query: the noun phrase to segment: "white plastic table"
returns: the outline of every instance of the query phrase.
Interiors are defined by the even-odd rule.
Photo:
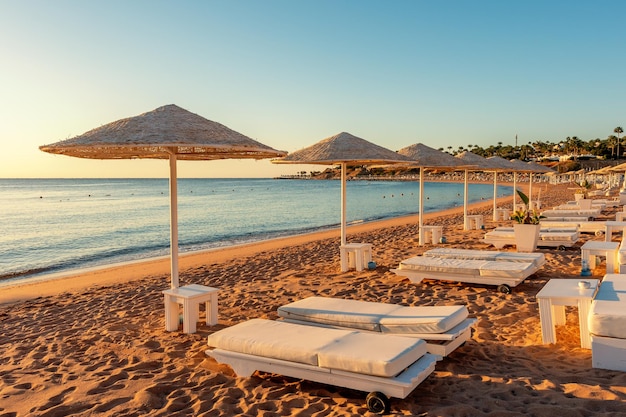
[[[560,325],[565,324],[566,319],[565,310],[565,306],[578,306],[578,308],[581,348],[591,348],[591,340],[588,325],[588,317],[590,306],[599,284],[599,280],[595,279],[584,279],[583,281],[589,282],[591,288],[585,289],[579,287],[579,280],[575,279],[551,279],[539,292],[536,297],[538,301],[542,333],[542,340],[544,344],[556,343],[556,336],[555,325]]]
[[[510,220],[510,210],[505,208],[497,208],[495,211],[495,219],[493,220],[500,221],[505,221]]]
[[[341,246],[340,249],[341,271],[344,272],[353,267],[358,271],[362,271],[372,259],[372,245],[367,243],[348,243]]]
[[[196,284],[193,284],[163,291],[165,308],[165,321],[166,331],[174,331],[178,330],[179,324],[179,305],[182,304],[183,308],[183,333],[195,333],[197,322],[199,318],[199,305],[204,302],[206,309],[206,321],[207,325],[215,325],[218,321],[218,293],[220,289]]]
[[[626,221],[606,221],[605,224],[606,230],[605,241],[610,242],[612,239],[612,235],[614,230],[617,231],[622,228],[622,232],[623,234],[623,229],[626,228]]]
[[[429,243],[436,244],[440,243],[443,231],[443,226],[429,225],[427,226],[422,226],[424,235],[424,243]]]
[[[477,230],[481,229],[483,225],[483,215],[467,215],[466,219],[467,223],[465,226],[465,229],[468,230],[476,229]]]
[[[586,263],[592,271],[596,266],[596,256],[605,256],[606,260],[606,273],[614,273],[618,249],[620,242],[602,241],[587,241],[581,248],[581,256],[583,265]]]

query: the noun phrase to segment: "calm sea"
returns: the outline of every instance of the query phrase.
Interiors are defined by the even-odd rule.
[[[165,255],[169,254],[169,203],[167,179],[0,179],[1,216],[0,221],[0,280],[12,280]],[[340,182],[335,180],[217,179],[179,179],[179,239],[181,253],[226,246],[337,227],[340,221]],[[370,221],[416,213],[418,209],[419,183],[394,181],[350,181],[347,187],[347,216],[350,223]],[[433,182],[425,184],[425,213],[463,205],[463,184]],[[487,184],[470,184],[470,202],[493,198],[493,186]],[[499,187],[498,195],[513,193],[511,187]]]

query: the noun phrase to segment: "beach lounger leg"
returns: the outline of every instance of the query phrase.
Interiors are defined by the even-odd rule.
[[[346,248],[342,246],[340,250],[340,258],[341,268],[341,272],[346,272],[348,269],[348,252]]]
[[[538,302],[539,302],[540,318],[542,334],[542,340],[544,344],[556,343],[556,335],[552,313],[554,311],[551,303],[549,299],[539,299]]]
[[[198,312],[199,304],[192,301],[186,298],[183,303],[183,333],[195,333],[198,319]]]
[[[165,311],[165,321],[166,331],[177,331],[179,327],[179,305],[176,299],[172,297],[166,296],[164,297]]]
[[[363,269],[363,251],[361,250],[356,250],[355,253],[355,267],[357,271],[362,271]]]
[[[566,322],[565,306],[563,305],[552,305],[552,313],[553,321],[554,325],[564,325]]]
[[[217,293],[212,293],[210,300],[205,303],[206,319],[206,324],[210,326],[218,324],[218,298]]]
[[[591,349],[591,335],[590,335],[588,319],[592,301],[585,299],[579,299],[578,302],[579,326],[580,332],[581,346],[582,348]]]

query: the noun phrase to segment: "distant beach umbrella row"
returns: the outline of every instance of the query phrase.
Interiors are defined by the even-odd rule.
[[[418,143],[395,152],[345,132],[327,138],[311,146],[289,154],[269,147],[216,122],[211,121],[174,105],[167,105],[146,113],[107,124],[70,139],[39,147],[44,152],[93,159],[133,159],[137,158],[168,159],[170,164],[171,287],[179,287],[178,256],[177,182],[176,160],[256,159],[274,158],[271,162],[279,164],[302,164],[341,165],[341,245],[346,245],[346,165],[377,165],[400,164],[420,167],[419,244],[423,245],[424,170],[465,170],[465,194],[464,215],[467,216],[467,171],[515,171],[513,164],[484,158],[470,153],[464,153],[457,157]],[[496,196],[496,180],[494,180],[494,200]]]

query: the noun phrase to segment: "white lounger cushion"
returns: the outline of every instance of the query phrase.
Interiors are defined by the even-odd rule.
[[[607,274],[604,278],[596,295],[592,303],[588,320],[589,330],[592,335],[609,337],[622,339],[626,339],[626,275],[612,274]]]
[[[545,263],[545,255],[542,253],[528,253],[506,252],[483,250],[460,249],[450,248],[435,248],[424,252],[423,256],[427,256],[443,258],[470,259],[497,261],[524,262],[528,262],[533,263],[534,266],[539,267]]]
[[[468,315],[466,306],[423,306],[413,307],[382,303],[324,297],[310,297],[282,306],[278,308],[278,315],[286,319],[302,321],[385,333],[404,334],[445,333],[464,321]]]
[[[357,331],[307,326],[280,321],[253,319],[208,335],[208,345],[215,348],[267,358],[277,359],[361,374],[388,377],[393,377],[415,362],[426,353],[426,342],[420,339],[389,335],[381,335],[370,333],[361,333]]]
[[[425,272],[443,273],[452,274],[482,276],[498,276],[520,278],[525,277],[526,271],[536,268],[532,262],[487,261],[483,260],[447,258],[423,256],[416,256],[400,262],[400,269],[404,269],[409,270],[413,269]]]

